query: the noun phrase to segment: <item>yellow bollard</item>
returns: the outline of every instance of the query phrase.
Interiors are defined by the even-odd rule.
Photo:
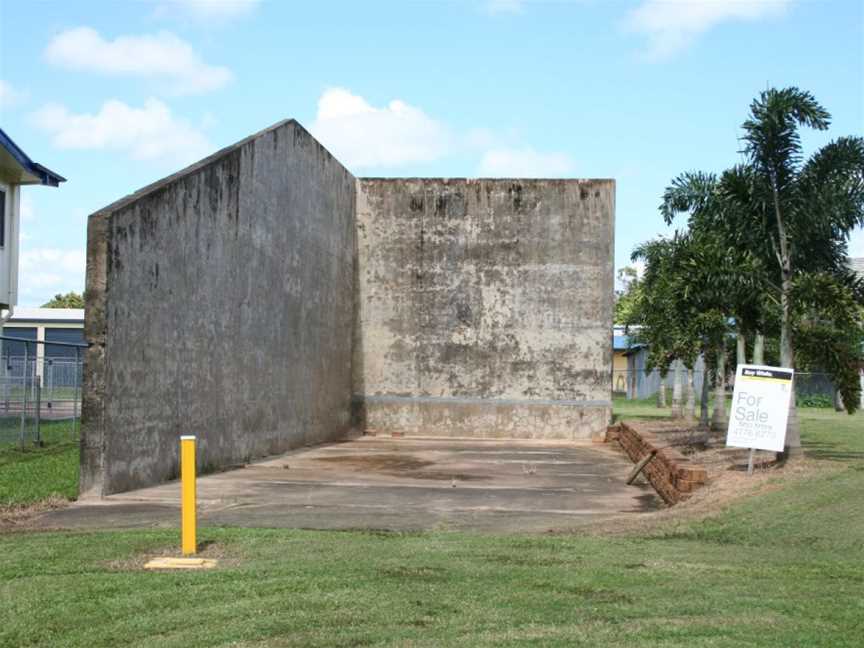
[[[192,435],[180,436],[181,513],[181,548],[183,556],[194,556],[197,552],[197,522],[196,463],[196,437]],[[158,570],[187,569],[207,569],[215,567],[217,563],[216,559],[192,558],[160,557],[152,560],[145,564],[145,569]]]
[[[193,555],[197,552],[196,529],[197,525],[196,498],[196,437],[192,435],[185,435],[180,437],[181,455],[181,542],[182,554],[186,556]]]

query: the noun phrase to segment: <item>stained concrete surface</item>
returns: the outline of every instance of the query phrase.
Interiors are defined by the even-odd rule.
[[[295,121],[289,119],[93,214],[89,220],[85,331],[90,346],[85,354],[82,423],[81,490],[98,496],[164,483],[178,475],[177,438],[183,434],[197,434],[199,467],[222,468],[313,444],[344,438],[350,428],[352,339],[354,318],[354,177]]]
[[[358,424],[368,430],[395,431],[421,436],[585,440],[604,435],[611,415],[610,391],[615,191],[613,180],[588,180],[409,178],[361,178],[357,180],[356,216],[357,238],[357,316],[353,364],[355,401],[359,406]]]
[[[660,501],[648,486],[627,486],[623,483],[632,466],[624,456],[604,446],[532,441],[363,437],[356,439],[301,449],[235,470],[205,476],[198,479],[199,518],[201,526],[282,527],[286,528],[418,530],[443,529],[489,532],[545,532],[589,525],[615,515],[651,511]],[[41,528],[102,528],[177,527],[179,520],[179,483],[173,482],[107,497],[86,499],[64,509],[47,513],[34,522]]]

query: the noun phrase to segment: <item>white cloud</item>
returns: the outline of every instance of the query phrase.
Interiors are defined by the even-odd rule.
[[[629,13],[624,24],[626,30],[646,35],[648,42],[648,57],[653,60],[667,59],[690,45],[697,37],[723,22],[738,21],[753,21],[783,14],[792,0],[644,0],[641,4]]]
[[[494,14],[509,13],[514,14],[522,12],[524,3],[523,0],[486,0],[484,7],[486,12],[490,14]]]
[[[186,121],[173,116],[168,106],[159,100],[151,98],[147,100],[141,108],[135,108],[115,99],[105,102],[97,114],[72,114],[64,105],[52,104],[44,106],[31,117],[36,126],[52,135],[54,145],[62,149],[95,150],[111,150],[127,152],[135,159],[167,159],[182,163],[194,161],[209,153],[213,148],[201,131]]]
[[[864,228],[856,228],[851,231],[848,247],[848,253],[850,257],[864,257]]]
[[[540,152],[528,147],[521,148],[504,145],[500,136],[488,129],[477,128],[457,133],[419,108],[396,98],[383,107],[374,107],[366,99],[343,88],[329,88],[319,97],[317,113],[310,130],[333,154],[350,168],[394,167],[433,161],[455,154],[473,154],[483,151],[479,175],[503,177],[558,177],[572,175],[575,164],[568,154],[557,152]]]
[[[260,0],[163,0],[157,4],[156,13],[160,15],[182,14],[196,19],[208,21],[220,21],[229,20],[254,11],[260,4]]]
[[[21,305],[39,305],[49,300],[55,293],[65,293],[69,291],[83,292],[85,279],[86,253],[81,249],[34,248],[22,250],[19,260],[19,292]]]
[[[21,103],[27,99],[27,92],[15,88],[7,81],[0,79],[0,108],[10,108]]]
[[[523,148],[498,148],[487,151],[480,160],[479,175],[486,177],[560,177],[572,175],[576,164],[569,155],[559,152],[540,152],[528,147]]]
[[[323,93],[318,102],[317,114],[311,128],[312,133],[344,163],[351,167],[384,167],[436,160],[447,154],[452,146],[452,137],[445,125],[430,117],[420,109],[397,99],[390,101],[385,107],[375,108],[362,97],[341,88],[330,88]]]
[[[215,90],[229,83],[234,76],[228,68],[206,64],[186,41],[169,32],[139,35],[119,36],[113,40],[106,40],[95,30],[89,27],[79,27],[62,32],[53,38],[45,51],[45,57],[50,63],[67,69],[94,72],[116,76],[135,76],[153,79],[167,83],[167,90],[175,94],[194,94]]]
[[[20,216],[23,221],[31,221],[35,220],[36,214],[33,202],[31,196],[23,191],[20,196]]]

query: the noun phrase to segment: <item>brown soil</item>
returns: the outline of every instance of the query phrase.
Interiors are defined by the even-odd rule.
[[[591,528],[592,535],[647,533],[661,526],[709,517],[723,510],[736,501],[778,489],[790,481],[802,479],[823,471],[840,470],[837,466],[817,460],[803,459],[785,464],[778,463],[773,452],[757,451],[754,457],[754,470],[752,475],[746,474],[749,450],[724,447],[725,436],[685,425],[678,421],[640,421],[640,425],[689,457],[693,461],[704,466],[708,474],[708,482],[687,500],[651,513],[614,517]]]
[[[33,517],[46,511],[64,508],[70,504],[69,500],[58,496],[52,496],[44,500],[31,504],[0,507],[0,533],[26,528]]]
[[[115,571],[143,571],[146,563],[153,559],[163,557],[179,558],[183,557],[177,545],[172,545],[160,549],[144,552],[125,559],[107,561],[103,563],[106,568]],[[223,544],[214,542],[203,542],[199,544],[198,551],[194,556],[195,558],[214,559],[218,561],[215,569],[230,567],[239,564],[240,558],[236,554],[229,551]]]

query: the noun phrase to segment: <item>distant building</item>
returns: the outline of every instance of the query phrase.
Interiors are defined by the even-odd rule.
[[[627,329],[623,326],[614,326],[613,333],[613,393],[619,395],[626,394],[628,390],[628,355],[633,351],[640,348],[645,345],[634,342],[632,336],[627,334]]]
[[[2,358],[8,367],[11,358],[18,362],[25,357],[32,358],[35,353],[36,360],[36,375],[42,377],[45,373],[45,365],[50,362],[68,363],[83,359],[83,353],[72,347],[50,343],[84,344],[84,309],[22,308],[16,308],[11,318],[2,325],[2,335],[6,338],[45,343],[39,344],[7,339],[2,339]]]
[[[65,178],[41,165],[32,161],[12,140],[4,131],[0,128],[0,310],[8,311],[0,320],[6,319],[17,303],[18,273],[18,260],[20,233],[20,186],[34,184],[57,187]]]

